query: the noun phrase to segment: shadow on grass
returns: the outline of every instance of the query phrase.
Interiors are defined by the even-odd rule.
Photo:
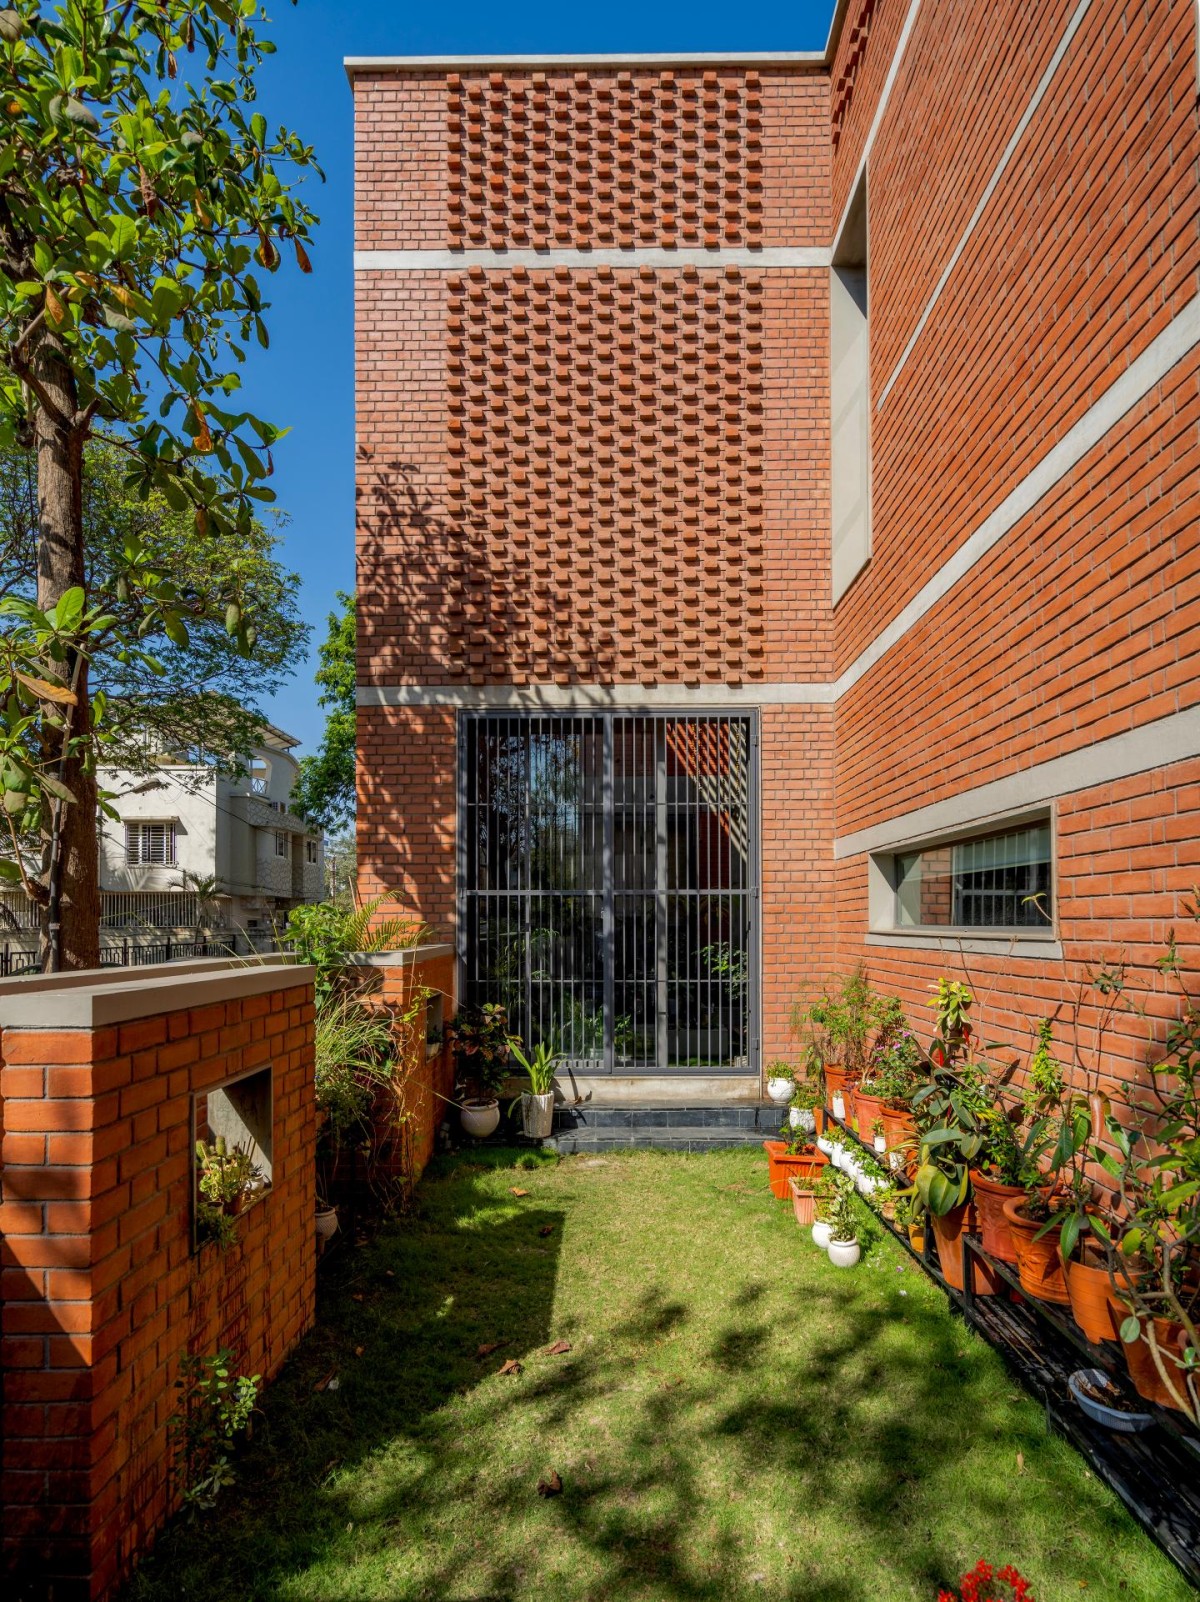
[[[1010,1528],[1009,1479],[972,1473],[973,1455],[1004,1438],[1006,1452],[1034,1455],[1045,1439],[1032,1408],[1015,1420],[992,1362],[941,1305],[913,1295],[898,1305],[885,1274],[844,1274],[807,1262],[803,1303],[762,1282],[753,1252],[702,1310],[672,1285],[648,1284],[596,1340],[549,1364],[537,1352],[573,1329],[552,1324],[565,1210],[533,1195],[517,1205],[495,1173],[512,1157],[490,1152],[479,1161],[440,1165],[421,1187],[417,1212],[343,1263],[323,1291],[319,1325],[265,1399],[264,1423],[214,1521],[170,1530],[132,1589],[137,1602],[364,1598],[512,1602],[532,1596],[713,1602],[756,1595],[805,1602],[859,1602],[867,1597],[930,1597],[963,1567],[957,1512],[969,1496],[972,1521]],[[796,1543],[793,1567],[770,1582],[748,1570],[745,1542],[765,1494],[778,1499],[771,1517]],[[1120,1520],[1098,1488],[1076,1494],[1071,1516],[1090,1525],[1096,1553],[1092,1594],[1102,1593]],[[527,1363],[522,1379],[493,1381],[473,1419],[445,1403],[471,1394],[510,1357]],[[551,1465],[563,1468],[564,1494],[541,1504],[532,1482]],[[718,1198],[709,1221],[736,1237],[744,1223]],[[754,1197],[736,1204],[776,1228],[775,1204]],[[538,1431],[506,1460],[495,1444],[528,1432],[533,1418]],[[691,1344],[686,1362],[642,1356],[667,1352],[676,1336]],[[603,1429],[604,1410],[625,1399],[618,1434]],[[555,1456],[594,1417],[598,1435]],[[448,1514],[466,1536],[457,1546],[444,1540]],[[555,1570],[556,1550],[571,1554],[579,1569]],[[806,1327],[805,1339],[790,1338],[787,1317]],[[317,1565],[337,1581],[314,1589]],[[392,1553],[407,1572],[387,1581]],[[313,1390],[332,1371],[339,1388]],[[501,1344],[481,1361],[478,1347]]]

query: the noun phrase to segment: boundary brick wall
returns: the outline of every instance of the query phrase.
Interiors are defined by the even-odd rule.
[[[0,1355],[3,1383],[3,1571],[9,1582],[58,1599],[108,1597],[180,1502],[168,1436],[181,1357],[232,1348],[239,1372],[271,1378],[313,1320],[315,1295],[315,1121],[312,969],[292,966],[253,967],[199,963],[142,969],[133,983],[121,972],[12,980],[0,986],[0,1115],[3,1121],[3,1168],[0,1174]],[[192,1252],[191,1098],[247,1070],[268,1066],[273,1076],[273,1184],[238,1220],[239,1240],[222,1254],[212,1243]],[[61,1023],[31,1024],[30,999]]]

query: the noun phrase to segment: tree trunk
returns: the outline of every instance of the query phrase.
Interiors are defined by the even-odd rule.
[[[43,828],[43,878],[50,897],[41,914],[41,958],[44,972],[99,966],[100,907],[96,785],[94,775],[78,756],[64,756],[65,735],[53,728],[44,729],[43,758],[75,799],[51,811]],[[38,607],[44,611],[53,607],[68,589],[85,584],[82,508],[84,430],[75,425],[76,393],[74,378],[57,337],[47,331],[40,339],[34,366],[39,386],[54,411],[39,403],[36,417],[39,517],[38,552]],[[87,664],[68,660],[67,664],[44,663],[46,677],[70,680],[76,670],[77,705],[68,709],[70,733],[77,739],[90,729]]]

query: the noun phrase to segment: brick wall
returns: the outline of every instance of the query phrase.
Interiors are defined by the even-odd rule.
[[[456,960],[453,948],[445,945],[375,959],[382,974],[381,999],[412,1018],[402,1032],[403,1056],[397,1082],[397,1113],[402,1123],[404,1136],[402,1147],[405,1180],[416,1183],[435,1149],[436,1132],[449,1113],[448,1102],[454,1088],[454,1065],[451,1051],[444,1042],[435,1049],[427,1048],[429,1010],[434,998],[440,997],[442,1017],[447,1020],[453,1015],[456,989]]]
[[[946,953],[867,941],[866,858],[835,862],[833,842],[1185,710],[1200,702],[1200,355],[1177,333],[1200,284],[1195,12],[1190,0],[1052,0],[1037,8],[1006,0],[849,0],[827,70],[366,72],[355,77],[360,249],[461,248],[462,269],[358,274],[359,341],[361,678],[368,685],[716,685],[829,684],[844,673],[1149,349],[1174,339],[1166,374],[1053,480],[1013,526],[830,707],[762,709],[763,1052],[786,1052],[789,999],[860,956],[922,1000]],[[502,250],[828,245],[865,162],[869,191],[872,558],[835,609],[829,605],[829,279],[824,267],[760,270],[757,263],[514,269],[480,253]],[[1172,836],[1180,793],[1167,768],[1148,771],[1126,872],[1143,886],[1130,905],[1100,892],[1112,860],[1091,792],[1058,795],[1061,959],[998,954],[985,960],[1000,1011],[1063,1006],[1107,916],[1109,943],[1154,947],[1191,849]],[[453,713],[365,709],[360,854],[367,885],[390,885],[448,930],[453,917]]]
[[[129,1571],[179,1500],[167,1436],[181,1356],[232,1348],[239,1372],[272,1377],[313,1319],[315,1293],[313,1027],[311,969],[226,969],[200,963],[185,979],[177,966],[141,970],[135,984],[117,971],[93,986],[36,977],[0,985],[0,1110],[4,1129],[0,1201],[3,1398],[3,1567],[24,1595],[51,1592],[56,1599],[106,1597]],[[238,1221],[238,1242],[223,1253],[211,1244],[192,1251],[192,1097],[248,1070],[270,1066],[273,1084],[273,1184]],[[30,1023],[29,996],[62,1027]],[[173,1001],[155,1011],[155,994],[166,986]]]

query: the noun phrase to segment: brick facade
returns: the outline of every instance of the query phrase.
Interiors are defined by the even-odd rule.
[[[357,248],[401,255],[362,261],[357,277],[361,750],[359,858],[365,881],[451,930],[454,917],[454,706],[478,706],[487,692],[599,691],[707,693],[762,706],[762,1057],[794,1049],[785,1024],[791,998],[859,958],[920,1003],[933,976],[955,960],[935,944],[869,933],[868,856],[852,840],[949,805],[970,822],[975,790],[1026,775],[1029,801],[1055,808],[1058,956],[995,945],[977,956],[996,1014],[1017,1030],[1068,1007],[1082,963],[1125,945],[1144,963],[1178,916],[1178,892],[1200,874],[1186,778],[1195,740],[1177,721],[1199,702],[1200,357],[1194,306],[1200,267],[1196,23],[1191,0],[1055,0],[1035,9],[1012,0],[850,0],[825,63],[755,63],[355,70]],[[829,256],[864,171],[869,219],[871,558],[835,608],[830,601]],[[1078,760],[1162,719],[1163,739],[1136,774],[1096,785]],[[1128,805],[1115,859],[1109,808]],[[1058,778],[1036,771],[1059,759],[1077,765]],[[438,264],[406,252],[455,252]],[[400,689],[419,704],[385,704]]]
[[[168,1434],[181,1356],[233,1349],[238,1372],[271,1378],[313,1320],[315,1302],[313,1028],[311,969],[225,969],[204,963],[140,971],[138,982],[112,971],[94,985],[95,1018],[82,1021],[87,990],[71,978],[14,980],[0,988],[0,1020],[15,999],[35,995],[44,1010],[69,1018],[60,1028],[5,1022],[0,1040],[0,1110],[4,1132],[0,1200],[3,1402],[3,1573],[26,1595],[97,1599],[112,1593],[180,1501]],[[192,1246],[192,1100],[248,1070],[271,1068],[273,1089],[273,1184],[238,1220],[238,1241],[226,1250]],[[154,1010],[164,980],[188,999]]]

